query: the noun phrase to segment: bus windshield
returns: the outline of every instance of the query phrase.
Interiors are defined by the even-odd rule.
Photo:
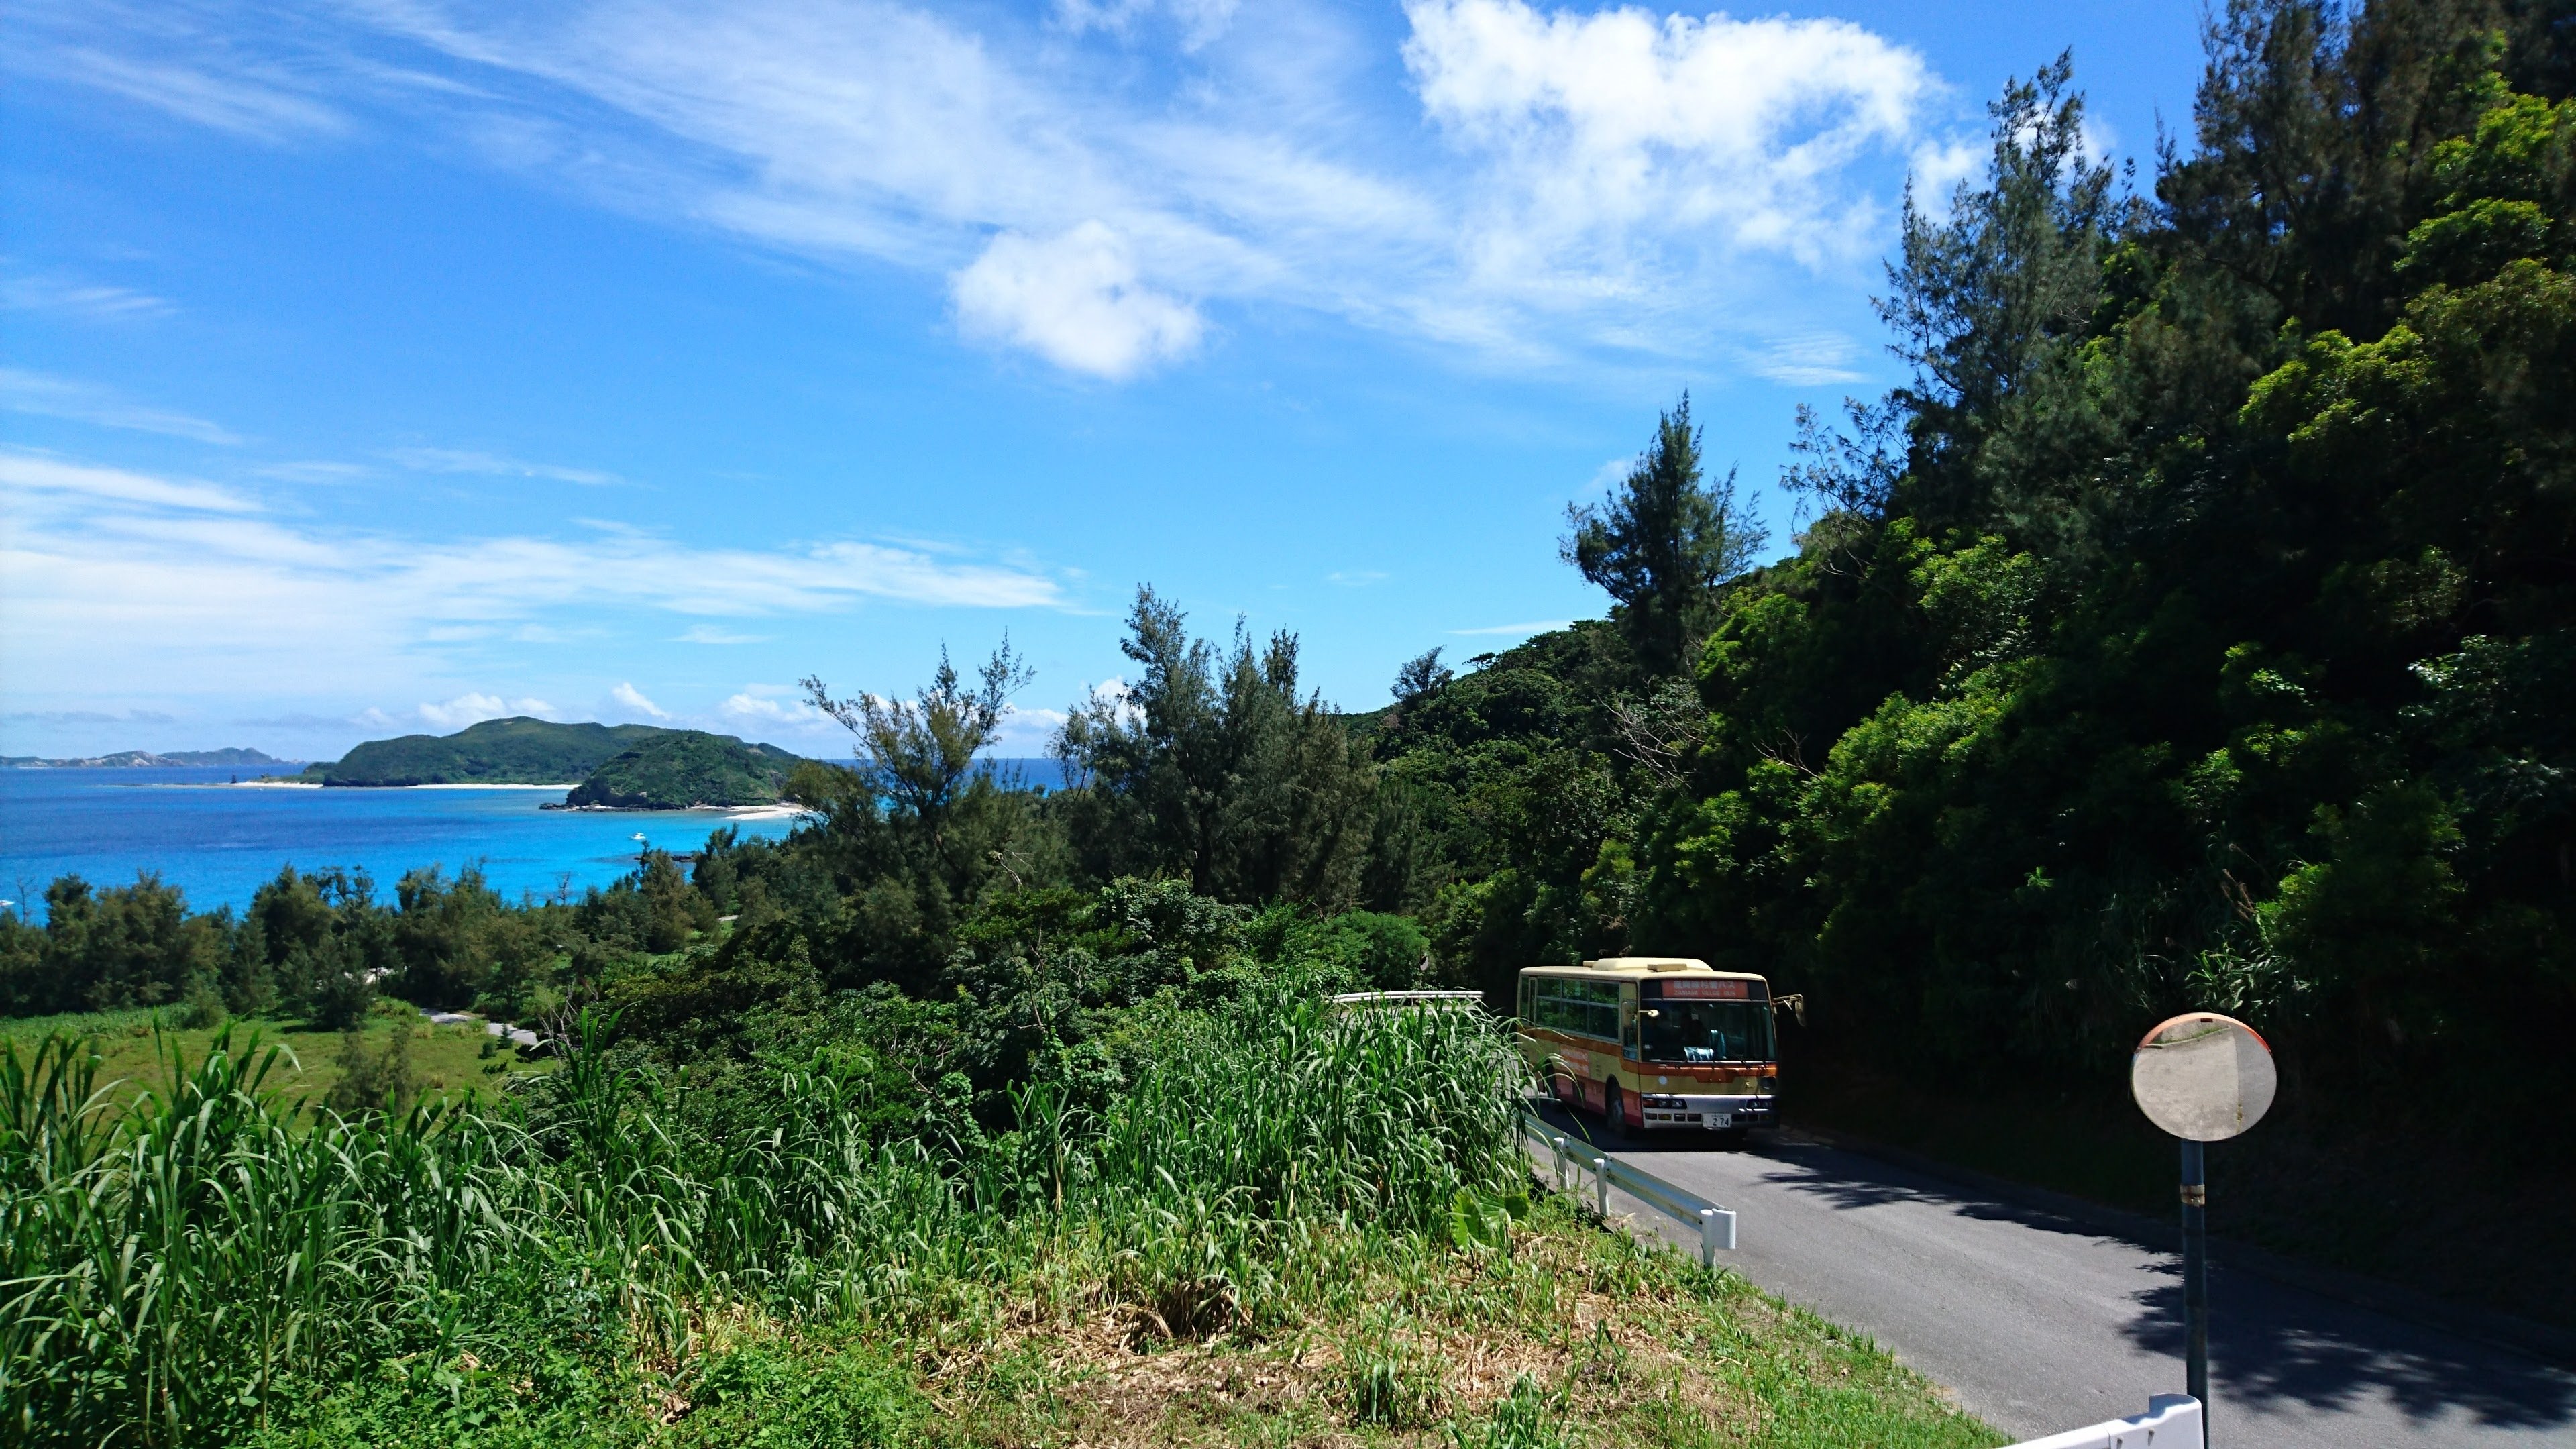
[[[1652,1016],[1640,1011],[1642,1056],[1651,1061],[1687,1063],[1730,1061],[1768,1061],[1774,1058],[1772,1014],[1767,1002],[1665,999],[1651,1005]]]

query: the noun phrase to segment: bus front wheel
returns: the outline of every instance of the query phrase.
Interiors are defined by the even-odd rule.
[[[1616,1081],[1605,1085],[1604,1094],[1603,1121],[1612,1134],[1625,1135],[1628,1129],[1624,1106],[1624,1097]]]

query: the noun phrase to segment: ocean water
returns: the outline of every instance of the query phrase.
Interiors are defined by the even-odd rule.
[[[227,782],[251,772],[222,768],[5,769],[0,769],[0,899],[27,900],[40,917],[44,886],[60,875],[77,873],[95,884],[127,884],[146,869],[184,890],[192,907],[241,906],[288,862],[306,870],[337,865],[365,869],[388,902],[398,877],[419,866],[480,864],[491,886],[511,899],[608,884],[635,868],[641,834],[651,848],[693,851],[717,828],[730,824],[747,836],[783,837],[797,822],[788,816],[731,817],[720,811],[642,812],[543,811],[539,805],[562,800],[562,790],[498,787],[331,789],[236,786]]]

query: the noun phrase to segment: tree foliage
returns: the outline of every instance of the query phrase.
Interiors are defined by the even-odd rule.
[[[1701,431],[1692,424],[1688,395],[1660,420],[1655,437],[1618,486],[1600,503],[1568,506],[1569,533],[1561,543],[1561,555],[1617,602],[1616,616],[1642,662],[1659,672],[1675,667],[1698,632],[1714,587],[1740,574],[1763,542],[1763,532],[1736,502],[1733,472],[1712,483],[1704,478]]]

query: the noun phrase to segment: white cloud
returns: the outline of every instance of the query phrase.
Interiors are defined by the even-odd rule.
[[[955,276],[952,286],[961,325],[971,335],[1023,346],[1065,369],[1118,381],[1191,350],[1200,338],[1203,322],[1187,304],[1139,284],[1127,241],[1098,221],[1087,221],[1062,235],[1043,242],[1009,232],[996,237],[976,261]]]
[[[326,16],[220,0],[19,0],[10,7],[10,42],[0,48],[0,67],[41,86],[84,86],[171,118],[258,142],[277,144],[346,134],[350,119],[324,95],[346,87],[355,55],[343,44],[332,44]],[[98,110],[99,97],[89,95],[82,103]]]
[[[716,645],[733,645],[765,642],[769,636],[744,633],[708,624],[697,624],[676,636],[672,641]]]
[[[1991,143],[1981,138],[1956,137],[1928,140],[1916,149],[1911,160],[1910,178],[1915,204],[1934,217],[1947,217],[1957,185],[1980,175],[1991,154]]]
[[[1099,683],[1086,686],[1081,709],[1107,709],[1115,717],[1132,726],[1143,719],[1141,708],[1134,703],[1134,690],[1119,676],[1112,676]]]
[[[441,703],[420,703],[415,710],[422,720],[436,727],[453,730],[487,720],[521,716],[544,717],[557,713],[554,707],[542,700],[526,697],[511,702],[487,693],[470,692]],[[393,721],[372,708],[360,717],[364,723],[389,724]]]
[[[1753,351],[1747,362],[1751,372],[1791,386],[1811,386],[1857,382],[1863,376],[1849,366],[1859,349],[1852,339],[1840,334],[1819,332],[1778,339]]]
[[[213,422],[180,413],[141,406],[124,401],[106,389],[68,379],[12,368],[0,368],[0,405],[24,413],[65,418],[111,428],[172,436],[205,443],[229,445],[241,442],[240,437]]]
[[[774,697],[788,693],[783,687],[753,685],[727,698],[719,707],[719,712],[730,719],[752,723],[785,724],[809,727],[826,722],[826,717],[799,699]]]
[[[618,703],[630,709],[640,711],[656,719],[670,719],[671,715],[644,695],[630,682],[620,682],[611,692],[611,697]]]
[[[1192,51],[1213,41],[1227,29],[1238,8],[1238,0],[1057,0],[1056,13],[1060,24],[1078,34],[1092,29],[1127,35],[1148,17],[1167,16],[1179,31],[1183,48]]]
[[[422,472],[534,478],[593,486],[619,483],[617,475],[600,470],[532,462],[479,451],[418,447],[389,450],[383,456],[400,467]]]
[[[1834,176],[1870,149],[1903,145],[1934,81],[1921,56],[1843,20],[1664,15],[1633,7],[1586,13],[1539,10],[1519,0],[1413,0],[1405,8],[1415,30],[1403,52],[1430,117],[1491,160],[1499,219],[1487,228],[1478,264],[1525,287],[1555,287],[1573,276],[1616,287],[1653,262],[1633,250],[1640,229],[1700,231],[1747,248],[1780,250],[1811,259],[1873,242],[1872,229],[1846,225],[1868,208],[1831,184]]]
[[[55,53],[51,76],[101,88],[194,123],[259,140],[278,141],[339,133],[347,129],[347,120],[335,109],[306,95],[273,67],[257,64],[220,73],[190,66],[144,61],[88,47],[72,47]]]
[[[55,275],[15,276],[0,282],[0,305],[12,310],[55,311],[95,320],[123,320],[163,315],[174,309],[166,299],[123,287],[91,283]]]
[[[1232,306],[1289,306],[1455,346],[1483,359],[1546,362],[1589,351],[1668,359],[1759,356],[1762,337],[1796,329],[1818,276],[1861,287],[1858,262],[1883,246],[1906,159],[1928,154],[1924,118],[1943,91],[1918,54],[1846,21],[1540,9],[1521,0],[1410,0],[1400,59],[1345,14],[1292,0],[1057,0],[1050,24],[983,9],[855,0],[584,0],[538,7],[467,6],[455,0],[378,0],[280,25],[228,0],[207,0],[201,20],[60,5],[41,51],[112,90],[145,73],[185,72],[172,95],[143,98],[245,135],[312,136],[380,109],[508,167],[620,209],[828,261],[886,263],[948,282],[959,330],[1089,377],[1130,378],[1190,354]],[[1150,21],[1198,50],[1186,64],[1141,64]],[[70,52],[124,58],[102,68]]]
[[[1045,754],[1068,717],[1065,712],[1051,709],[1009,706],[999,724],[988,752],[1003,757],[1033,757]]]
[[[169,480],[126,470],[73,463],[50,456],[26,452],[0,452],[0,490],[16,491],[31,507],[47,495],[74,495],[94,503],[119,503],[191,511],[238,514],[261,511],[255,502],[216,485],[190,480]]]
[[[1063,587],[1043,569],[861,540],[832,540],[768,548],[694,546],[635,531],[429,539],[331,528],[263,515],[254,500],[209,484],[82,464],[42,455],[0,452],[0,673],[23,698],[109,674],[161,677],[171,688],[304,686],[321,670],[354,689],[386,689],[427,673],[452,675],[537,621],[556,627],[584,622],[583,611],[652,612],[700,621],[842,612],[875,601],[962,608],[1061,608]]]
[[[1578,492],[1579,497],[1590,500],[1622,483],[1637,465],[1638,460],[1633,455],[1610,458],[1597,468],[1589,480]]]
[[[259,476],[297,483],[328,484],[345,484],[376,476],[379,470],[367,466],[327,460],[301,460],[261,466],[252,471]]]

